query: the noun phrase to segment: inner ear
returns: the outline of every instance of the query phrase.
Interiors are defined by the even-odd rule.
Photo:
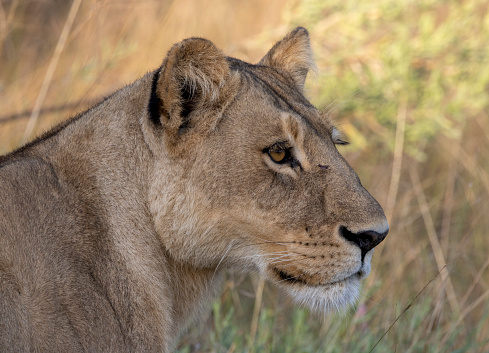
[[[180,115],[184,118],[187,118],[192,110],[193,110],[195,105],[195,100],[192,98],[196,98],[195,93],[191,91],[191,89],[189,85],[184,85],[181,89],[181,93],[180,91],[182,105],[181,106],[181,111]]]
[[[180,90],[181,104],[181,109],[180,113],[181,121],[178,132],[180,135],[184,133],[191,127],[191,123],[189,115],[196,109],[200,94],[197,89],[192,89],[191,85],[185,83]]]

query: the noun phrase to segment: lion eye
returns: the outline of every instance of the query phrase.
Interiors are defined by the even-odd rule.
[[[294,168],[296,166],[300,164],[293,157],[291,149],[287,142],[278,142],[273,145],[267,148],[263,149],[263,153],[266,153],[271,160],[275,163],[280,164],[290,164],[290,166]]]
[[[285,150],[280,150],[278,151],[269,151],[269,155],[274,162],[279,163],[284,162],[286,158],[287,154]]]

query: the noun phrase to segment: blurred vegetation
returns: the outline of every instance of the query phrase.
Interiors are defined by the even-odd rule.
[[[363,183],[385,208],[392,230],[374,256],[372,273],[366,281],[360,303],[346,312],[320,317],[294,305],[287,297],[255,276],[228,273],[223,296],[214,302],[207,318],[183,335],[178,352],[368,352],[375,346],[374,352],[489,352],[489,243],[487,233],[489,225],[489,4],[484,0],[444,1],[425,0],[411,1],[380,0],[364,2],[348,0],[233,1],[215,0],[148,1],[84,0],[76,10],[73,3],[60,0],[40,1],[2,0],[0,7],[0,120],[0,154],[21,145],[25,135],[32,136],[85,108],[103,96],[158,66],[171,44],[189,36],[202,36],[212,40],[229,55],[256,63],[270,46],[297,24],[308,28],[320,72],[308,80],[309,97],[318,107],[327,110],[352,144],[341,150],[360,176]],[[40,110],[38,119],[32,112],[37,103]],[[73,23],[67,27],[69,13],[74,13]],[[26,134],[29,120],[34,129]],[[66,41],[61,41],[63,30],[67,33]]]
[[[358,117],[348,131],[354,138],[353,142],[358,148],[374,143],[394,147],[396,120],[400,110],[407,110],[408,117],[405,132],[405,151],[418,158],[425,158],[424,147],[440,134],[456,139],[460,138],[462,125],[488,108],[489,102],[487,91],[489,84],[489,22],[486,1],[405,1],[379,0],[371,2],[361,2],[350,0],[315,1],[307,0],[301,3],[290,18],[293,24],[306,24],[315,43],[315,52],[322,73],[314,86],[313,96],[318,105],[326,105],[338,99],[341,104],[340,110],[343,115]]]

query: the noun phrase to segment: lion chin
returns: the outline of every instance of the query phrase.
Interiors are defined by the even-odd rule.
[[[313,286],[309,286],[305,284],[283,286],[284,288],[289,295],[299,304],[308,308],[315,313],[320,313],[339,312],[356,303],[359,297],[360,279],[360,275],[355,274],[338,282],[328,284]]]
[[[287,294],[292,297],[295,302],[302,306],[306,307],[314,313],[323,314],[334,312],[342,312],[346,309],[350,308],[358,302],[360,295],[362,280],[369,275],[371,268],[370,263],[373,251],[370,251],[366,256],[359,270],[352,269],[344,274],[344,276],[333,281],[316,284],[311,284],[297,276],[291,276],[279,269],[274,267],[269,267],[267,277]]]

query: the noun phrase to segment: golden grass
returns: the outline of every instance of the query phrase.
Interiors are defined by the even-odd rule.
[[[86,108],[90,104],[160,65],[166,52],[175,43],[192,35],[211,39],[228,54],[247,60],[258,61],[263,52],[257,35],[266,31],[274,31],[280,24],[282,1],[276,0],[264,2],[256,0],[246,1],[193,1],[189,0],[171,1],[141,1],[83,0],[78,8],[78,0],[73,5],[48,1],[33,2],[15,1],[0,3],[0,40],[2,38],[0,76],[0,106],[3,118],[27,110],[34,118],[40,109],[75,103],[73,107],[64,111],[41,115],[42,119],[31,119],[35,124],[26,128],[26,119],[19,119],[10,123],[2,123],[0,134],[0,153],[4,153],[18,146],[26,138],[37,135],[55,123]]]
[[[356,1],[299,1],[219,0],[143,1],[89,0],[68,2],[11,0],[0,2],[0,112],[0,150],[2,154],[19,146],[24,139],[34,136],[158,66],[172,44],[192,35],[212,39],[226,54],[253,62],[257,62],[271,45],[297,23],[309,28],[321,73],[309,86],[312,101],[323,107],[336,100],[332,106],[339,125],[351,140],[353,146],[342,150],[369,190],[383,205],[391,225],[391,232],[374,256],[373,271],[366,283],[357,313],[341,320],[334,316],[323,321],[292,308],[289,301],[259,279],[230,275],[223,295],[204,325],[184,336],[181,351],[189,351],[191,346],[205,351],[240,352],[245,346],[250,351],[285,351],[285,342],[293,348],[292,339],[306,351],[331,351],[323,341],[327,340],[341,351],[368,351],[437,272],[441,272],[408,309],[384,338],[374,352],[417,351],[442,352],[446,350],[489,351],[489,239],[489,121],[488,88],[481,87],[479,95],[466,93],[481,82],[465,82],[463,76],[474,74],[474,60],[489,60],[484,34],[489,24],[488,6],[484,1],[436,2],[425,0],[404,5],[390,0],[381,0],[360,6]],[[461,42],[468,47],[468,52],[453,56]],[[433,96],[416,96],[428,84]],[[436,103],[450,108],[439,115],[434,107]],[[359,343],[355,349],[341,342],[350,339]],[[439,81],[422,81],[427,74],[440,77]],[[447,44],[444,40],[455,34],[465,35]],[[488,76],[483,64],[475,76]],[[447,50],[438,50],[437,43],[445,43]],[[368,93],[379,91],[379,95],[372,98]]]

